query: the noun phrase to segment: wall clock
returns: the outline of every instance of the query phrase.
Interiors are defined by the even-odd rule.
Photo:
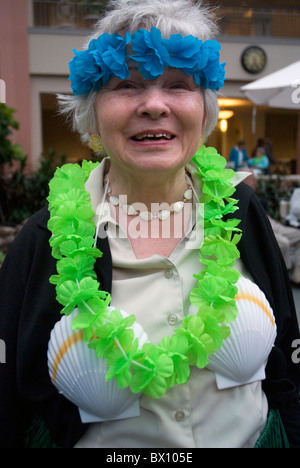
[[[250,46],[245,49],[242,54],[241,59],[242,65],[244,69],[248,72],[253,74],[261,72],[265,66],[267,61],[267,57],[265,51],[261,47],[257,46]]]

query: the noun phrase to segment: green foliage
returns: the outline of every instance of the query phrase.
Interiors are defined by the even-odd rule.
[[[284,182],[284,178],[280,175],[276,177],[270,177],[267,179],[259,179],[256,191],[256,193],[265,209],[272,218],[278,220],[280,219],[280,214],[279,209],[281,200],[289,200],[293,191],[299,184],[295,183],[289,185]]]
[[[3,262],[5,257],[5,253],[0,250],[0,266]]]
[[[55,154],[53,150],[49,149],[47,154],[42,154],[41,164],[38,171],[27,174],[25,174],[23,165],[13,173],[11,177],[0,177],[0,198],[1,202],[0,221],[8,223],[19,223],[26,219],[45,205],[49,190],[48,184],[55,172]],[[64,163],[66,157],[62,154],[59,162]]]
[[[6,106],[6,105],[0,102],[0,164],[7,163],[12,164],[13,160],[17,160],[20,161],[22,166],[24,166],[26,160],[26,156],[23,152],[20,145],[16,144],[12,144],[8,137],[8,136],[12,134],[13,129],[18,129],[20,124],[16,121],[13,116],[15,110]]]

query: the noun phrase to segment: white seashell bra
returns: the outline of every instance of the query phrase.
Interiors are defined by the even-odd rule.
[[[99,422],[107,420],[136,417],[140,415],[139,402],[139,395],[131,392],[128,388],[122,389],[116,385],[115,379],[107,381],[105,377],[108,369],[105,359],[99,359],[94,350],[89,348],[83,340],[83,330],[72,330],[72,320],[79,311],[75,309],[71,315],[65,316],[57,323],[52,331],[48,347],[48,367],[51,379],[53,383],[60,393],[79,407],[80,416],[83,423]],[[141,346],[148,341],[148,337],[140,325],[136,323],[131,327]],[[123,316],[127,316],[126,312],[121,311]]]
[[[216,373],[216,380],[218,388],[221,389],[246,384],[265,379],[265,368],[267,360],[276,339],[277,331],[274,314],[264,294],[256,284],[242,276],[236,284],[238,288],[238,293],[235,299],[238,307],[238,317],[234,322],[230,324],[231,332],[230,336],[224,341],[222,347],[211,356],[209,364],[207,368]]]
[[[133,394],[129,389],[120,389],[113,380],[106,381],[105,376],[108,369],[104,360],[98,358],[93,350],[88,348],[83,339],[82,331],[73,331],[72,326],[72,320],[76,311],[72,315],[63,317],[55,326],[51,333],[48,349],[48,366],[51,379],[59,392],[79,407],[82,422],[95,422],[107,420],[134,417],[139,416],[139,395]],[[276,326],[273,312],[263,292],[251,281],[241,277],[237,283],[238,291],[236,298],[238,310],[238,317],[231,325],[231,334],[224,342],[220,350],[216,351],[211,357],[207,368],[215,373],[218,389],[222,389],[246,384],[265,379],[266,362],[276,339]],[[141,346],[148,341],[148,337],[141,326],[135,323],[133,329]]]

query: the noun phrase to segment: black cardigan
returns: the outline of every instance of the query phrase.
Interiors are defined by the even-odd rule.
[[[60,311],[61,307],[55,299],[55,287],[49,283],[49,277],[56,272],[56,261],[52,258],[49,243],[50,233],[46,227],[49,216],[48,209],[44,208],[29,219],[10,247],[0,271],[0,339],[6,343],[6,363],[0,364],[0,448],[23,447],[25,430],[30,424],[34,414],[40,414],[46,422],[55,443],[62,447],[73,447],[87,429],[88,425],[82,424],[77,407],[60,395],[52,384],[48,373],[47,362],[47,350],[50,333],[56,322],[61,318]],[[300,337],[288,275],[279,249],[268,220],[258,200],[251,189],[244,184],[239,184],[235,195],[239,200],[239,211],[231,216],[240,218],[243,235],[239,245],[241,258],[259,287],[264,291],[275,313],[278,333],[275,345],[268,362],[266,379],[263,384],[270,406],[280,410],[291,446],[300,447],[300,414],[299,399],[300,365],[292,362],[291,356],[294,350],[292,342]],[[112,264],[108,240],[103,239],[97,243],[103,254],[102,258],[97,259],[95,268],[102,289],[111,292]]]

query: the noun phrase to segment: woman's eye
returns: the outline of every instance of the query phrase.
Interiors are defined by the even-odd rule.
[[[138,89],[138,85],[136,83],[132,82],[125,81],[127,82],[123,82],[119,83],[116,89],[121,90],[125,90]]]
[[[190,89],[189,88],[187,84],[183,82],[175,82],[177,83],[173,83],[170,85],[170,89],[186,90]]]

